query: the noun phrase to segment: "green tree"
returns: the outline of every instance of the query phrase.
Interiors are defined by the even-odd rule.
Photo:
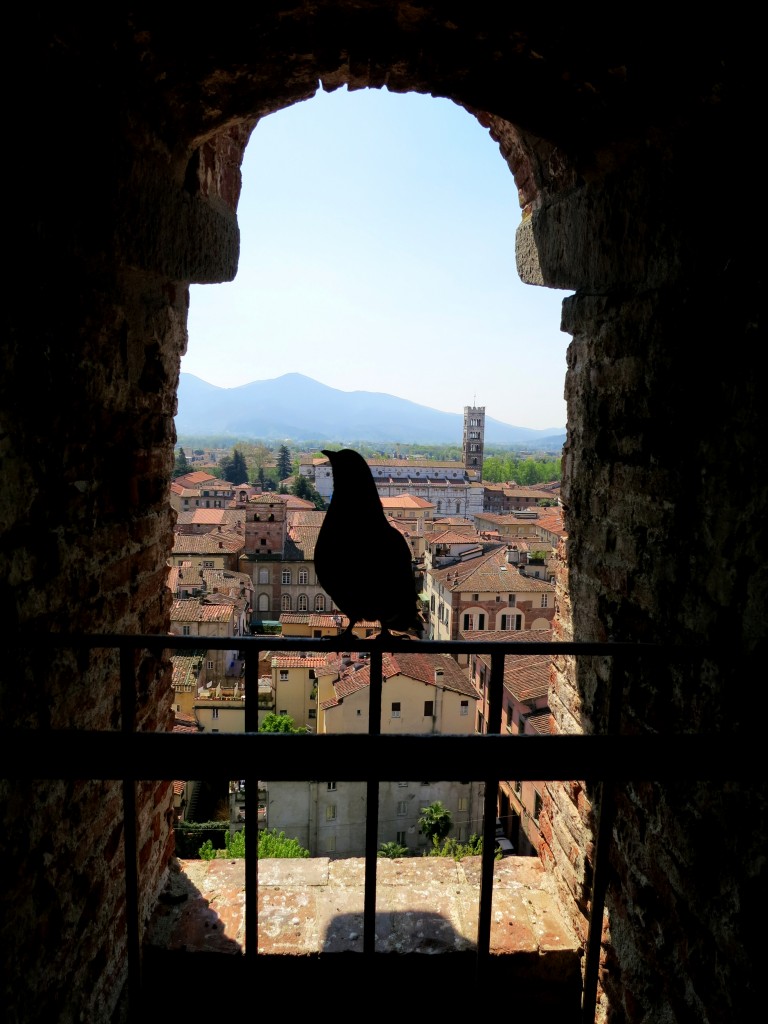
[[[183,447],[178,447],[174,465],[173,476],[175,478],[189,472],[189,463],[186,457]]]
[[[448,836],[440,841],[435,834],[432,838],[432,849],[424,852],[423,856],[451,858],[458,861],[465,857],[481,855],[483,847],[482,837],[473,833],[465,844]],[[501,851],[497,851],[495,859],[501,859]]]
[[[222,474],[222,478],[235,485],[243,484],[248,482],[248,472],[246,462],[242,453],[239,449],[234,448],[231,456],[221,460],[220,467]]]
[[[435,836],[440,842],[449,834],[453,824],[451,812],[439,801],[435,801],[429,805],[421,808],[421,816],[419,820],[419,826],[422,833],[426,835],[428,841],[432,843]]]
[[[312,502],[317,509],[321,510],[325,509],[325,503],[320,495],[310,481],[305,477],[299,474],[295,478],[293,484],[290,489],[290,493],[296,496]]]
[[[407,847],[403,846],[398,843],[393,841],[381,843],[377,856],[379,857],[391,859],[401,858],[410,856],[410,851]]]
[[[288,839],[283,831],[279,832],[274,828],[270,830],[266,829],[259,832],[258,855],[259,859],[276,858],[309,858],[309,851],[301,846],[296,838]]]
[[[294,719],[289,715],[272,713],[266,715],[258,731],[262,733],[283,733],[306,734],[307,731],[305,727],[295,727]]]
[[[225,849],[227,858],[245,858],[245,831],[228,832],[225,835]]]
[[[290,451],[286,445],[281,445],[278,452],[277,459],[277,472],[279,481],[285,479],[291,475],[292,471],[292,461]]]
[[[216,852],[210,839],[206,839],[199,849],[198,853],[200,858],[206,860],[211,860],[216,858]]]

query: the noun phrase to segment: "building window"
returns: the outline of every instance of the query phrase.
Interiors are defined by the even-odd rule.
[[[281,610],[290,612],[292,603],[290,594],[283,594],[281,597]]]
[[[287,709],[280,709],[278,713],[280,715],[287,715],[288,713]]]
[[[517,780],[514,783],[514,791],[518,798],[521,794],[521,781]]]
[[[459,797],[458,802],[458,811],[462,812],[468,810],[468,797]]]
[[[401,714],[401,706],[400,702],[393,702],[391,706],[391,718],[400,718]]]
[[[407,846],[406,837],[406,831],[398,831],[396,834],[396,842],[401,846]]]
[[[308,719],[314,720],[317,716],[317,712],[316,708],[309,708],[308,711],[307,716],[308,714]]]
[[[485,630],[485,614],[481,613],[478,616],[478,630]]]
[[[464,613],[463,618],[463,630],[467,631],[472,629],[472,615]]]
[[[330,804],[326,806],[326,811],[325,816],[327,821],[335,820],[337,815],[337,808],[335,804]]]
[[[403,800],[397,802],[397,807],[396,812],[398,816],[404,816],[407,814],[408,806],[408,801]]]
[[[215,564],[213,560],[203,560],[202,565],[203,569],[213,569]]]
[[[259,569],[258,580],[259,584],[269,584],[269,570],[263,568]]]
[[[305,568],[298,570],[298,583],[302,585],[308,585],[308,570]]]
[[[548,599],[549,595],[547,594],[542,594],[541,599],[541,607],[544,608],[548,607]]]
[[[407,788],[409,782],[405,781],[399,781],[398,783],[398,787],[403,788]]]
[[[336,852],[336,838],[335,834],[325,837],[325,844],[326,852]]]
[[[281,583],[284,585],[291,585],[291,570],[283,570],[281,574]]]
[[[508,602],[509,606],[516,606],[516,595],[514,594],[509,594],[508,597]]]
[[[212,718],[214,719],[218,719],[219,717],[219,709],[217,708],[213,708],[212,711]]]
[[[434,717],[434,701],[430,700],[426,700],[424,703],[424,717],[430,718]]]
[[[298,598],[298,612],[308,612],[308,600],[307,595],[301,594]]]
[[[511,705],[508,705],[506,709],[506,726],[508,730],[512,730],[511,729],[513,718],[513,710]]]
[[[289,677],[289,673],[287,669],[279,670],[279,679],[282,681],[287,681]]]
[[[333,782],[327,782],[327,790],[330,791],[336,791],[337,785],[336,781],[331,781]]]
[[[182,627],[182,635],[187,636],[191,635],[190,634],[190,627],[189,625],[185,625],[183,626]]]
[[[258,596],[258,612],[265,612],[269,611],[269,596],[263,593]]]
[[[212,670],[214,666],[214,665],[213,661],[209,661],[211,660],[207,661],[207,668],[210,670]]]
[[[535,791],[534,806],[533,818],[538,825],[538,823],[540,814],[542,806],[542,798],[538,791]]]
[[[468,716],[468,710],[469,704],[468,700],[462,700],[460,703],[460,716]]]
[[[316,612],[320,613],[326,611],[326,600],[324,595],[320,594],[315,596],[314,603],[314,607]]]

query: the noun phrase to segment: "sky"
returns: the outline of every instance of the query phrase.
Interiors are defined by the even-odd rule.
[[[298,372],[339,390],[383,392],[443,411],[463,414],[465,405],[485,406],[488,417],[532,429],[565,428],[566,408],[563,393],[569,335],[560,332],[561,304],[569,292],[521,284],[515,267],[514,238],[521,216],[514,179],[487,129],[450,100],[370,89],[349,92],[340,88],[262,118],[252,134],[244,157],[242,194],[238,205],[241,245],[239,268],[234,282],[190,287],[189,344],[180,369],[225,389]]]

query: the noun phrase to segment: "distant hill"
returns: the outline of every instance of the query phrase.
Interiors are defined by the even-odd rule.
[[[175,419],[177,434],[181,436],[221,435],[241,439],[285,440],[300,441],[320,438],[347,444],[358,441],[447,444],[462,444],[463,414],[442,412],[389,394],[362,391],[346,392],[329,387],[299,373],[291,373],[269,380],[256,381],[234,388],[223,388],[212,385],[191,374],[181,373],[178,393],[178,412]],[[485,444],[509,443],[562,444],[565,440],[565,428],[538,430],[510,425],[486,416]]]

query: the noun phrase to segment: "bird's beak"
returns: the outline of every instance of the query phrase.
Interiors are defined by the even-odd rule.
[[[321,450],[321,453],[326,456],[330,461],[332,459],[331,458],[334,453],[330,451],[326,450]]]

